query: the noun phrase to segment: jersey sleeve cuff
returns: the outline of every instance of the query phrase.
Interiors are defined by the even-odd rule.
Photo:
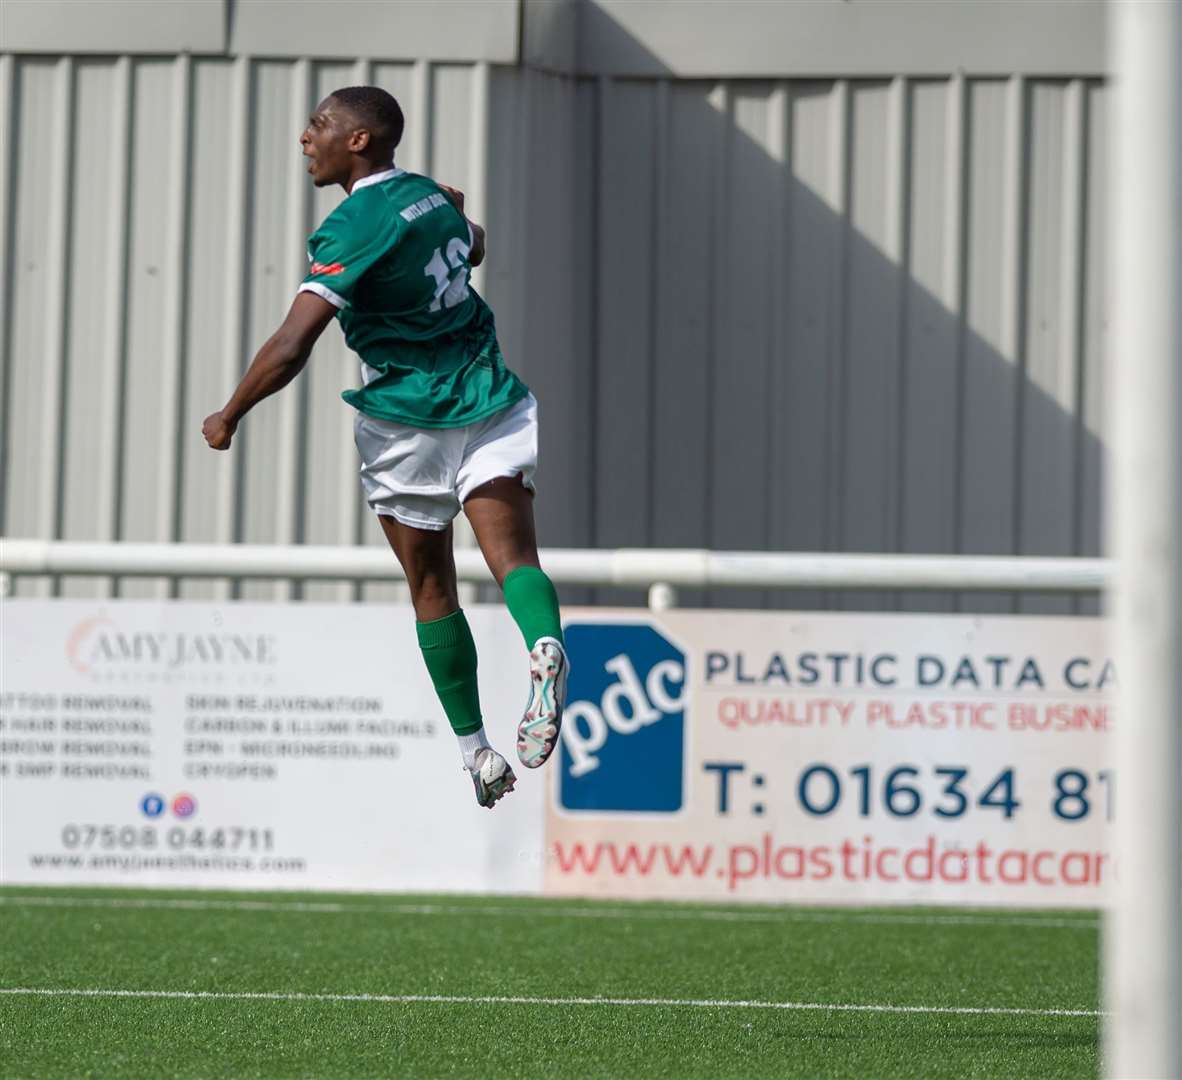
[[[318,295],[339,309],[344,309],[349,306],[345,299],[325,286],[317,282],[303,282],[296,292],[311,292]]]

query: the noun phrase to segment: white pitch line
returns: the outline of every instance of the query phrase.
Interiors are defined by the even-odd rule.
[[[1025,916],[948,914],[782,911],[729,911],[702,909],[655,909],[620,907],[561,907],[425,904],[394,903],[382,905],[305,901],[267,901],[169,898],[112,898],[13,896],[0,896],[0,906],[224,911],[441,916],[471,915],[485,917],[562,917],[663,921],[674,920],[767,923],[857,923],[932,926],[1015,926],[1064,929],[1099,929],[1099,919]]]
[[[24,988],[0,988],[0,995],[64,997],[220,1000],[251,1000],[293,1002],[346,1002],[392,1004],[494,1004],[550,1006],[673,1007],[707,1009],[752,1009],[794,1011],[833,1011],[879,1013],[976,1015],[1013,1015],[1079,1017],[1098,1017],[1107,1014],[1099,1010],[981,1006],[942,1006],[705,999],[498,996],[410,994],[406,995],[255,992],[179,991],[112,989]]]

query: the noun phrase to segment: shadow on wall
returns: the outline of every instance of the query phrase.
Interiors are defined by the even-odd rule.
[[[540,540],[550,545],[709,547],[714,549],[1068,555],[1097,555],[1100,543],[1100,365],[1104,327],[1100,85],[1078,80],[885,80],[710,83],[663,79],[581,79],[565,104],[556,77],[528,70],[524,167],[528,173],[527,310],[514,349],[544,408]],[[684,605],[988,611],[1096,611],[1095,598],[997,595],[836,594],[718,589],[681,595]],[[552,221],[573,221],[569,276],[555,272]],[[636,591],[570,592],[567,601],[638,603]],[[571,175],[553,173],[554,147],[573,144]]]

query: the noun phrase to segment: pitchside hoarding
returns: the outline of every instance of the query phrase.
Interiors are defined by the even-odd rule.
[[[5,603],[0,701],[0,881],[224,887],[482,891],[726,900],[1097,906],[1114,872],[1107,843],[1117,790],[1107,756],[1114,676],[1101,620],[1064,618],[570,610],[566,617],[573,676],[560,757],[537,774],[521,769],[518,789],[491,813],[477,807],[419,657],[410,609],[400,607],[17,600]],[[525,689],[525,651],[516,628],[500,606],[468,609],[480,653],[482,702],[493,740],[508,752]]]
[[[1107,848],[1117,784],[1107,758],[1115,677],[1101,620],[1023,617],[685,612],[642,618],[588,612],[571,618],[567,630],[574,661],[562,751],[548,818],[546,888],[549,893],[758,901],[950,903],[1039,906],[1097,906],[1114,871]]]
[[[540,885],[543,784],[523,784],[493,814],[477,805],[452,734],[438,707],[419,654],[411,610],[393,606],[291,605],[10,600],[3,609],[3,678],[0,687],[0,881],[7,883],[146,885],[286,889],[537,891]],[[509,733],[525,692],[522,638],[502,612],[486,607],[468,612],[480,645],[483,707]]]

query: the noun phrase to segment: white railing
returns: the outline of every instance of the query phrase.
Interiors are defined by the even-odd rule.
[[[1113,571],[1111,560],[1092,558],[1004,557],[989,556],[728,552],[693,549],[555,549],[541,552],[542,563],[556,584],[647,588],[650,606],[660,609],[676,606],[676,588],[718,587],[1057,592],[1095,592],[1108,587]],[[68,542],[0,538],[0,573],[8,575],[68,575],[401,581],[402,573],[391,553],[379,547]],[[492,579],[477,549],[456,549],[457,575],[462,582],[487,583]]]

